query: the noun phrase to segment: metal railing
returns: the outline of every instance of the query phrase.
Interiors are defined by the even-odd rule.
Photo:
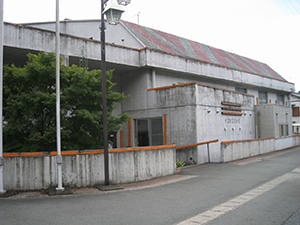
[[[209,144],[218,142],[219,140],[217,139],[215,140],[213,140],[205,142],[198,143],[190,145],[180,146],[181,147],[176,147],[176,150],[183,149],[185,149],[186,153],[186,164],[188,161],[188,148],[195,147],[201,145],[205,145],[206,143],[207,147],[207,152],[208,158],[208,162],[210,162],[210,155]]]

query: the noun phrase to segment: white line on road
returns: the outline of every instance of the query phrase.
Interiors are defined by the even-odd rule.
[[[180,223],[177,225],[191,225],[204,224],[217,218],[236,209],[242,205],[269,191],[271,190],[280,184],[292,178],[296,177],[300,177],[300,167],[297,168],[266,183],[262,184],[262,185],[243,194],[224,203],[204,212],[199,214]]]

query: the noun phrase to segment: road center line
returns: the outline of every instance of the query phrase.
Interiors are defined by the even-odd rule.
[[[236,209],[242,205],[269,191],[276,187],[280,184],[292,178],[299,177],[300,179],[300,167],[297,168],[289,172],[270,181],[265,183],[260,186],[249,191],[239,196],[219,205],[195,216],[179,223],[177,224],[180,225],[189,225],[204,224],[213,220],[227,213]]]

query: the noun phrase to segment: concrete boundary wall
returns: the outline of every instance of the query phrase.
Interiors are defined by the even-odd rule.
[[[175,144],[162,146],[119,149],[109,151],[109,173],[110,183],[114,184],[127,183],[152,179],[157,177],[169,175],[176,173],[176,153]],[[38,190],[47,189],[51,186],[57,186],[57,173],[56,152],[47,153],[38,152],[34,153],[4,153],[4,190]],[[62,169],[63,175],[63,184],[72,187],[88,187],[104,183],[104,156],[103,151],[99,150],[93,151],[62,151],[63,159]]]
[[[300,135],[295,135],[291,137],[281,138],[275,139],[274,137],[272,138],[256,139],[236,141],[227,141],[221,142],[221,147],[220,162],[227,162],[236,160],[255,156],[272,152],[300,145]]]

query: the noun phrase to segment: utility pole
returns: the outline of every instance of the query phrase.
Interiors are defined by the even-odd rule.
[[[4,33],[3,13],[3,1],[5,0],[0,0],[0,93],[1,97],[0,102],[0,194],[4,194],[6,192],[4,189],[4,167],[3,148],[3,44],[4,36],[3,31]]]
[[[56,121],[57,141],[57,175],[58,187],[55,189],[58,191],[64,191],[64,189],[62,186],[62,166],[61,145],[61,135],[60,131],[61,127],[60,122],[60,32],[59,11],[59,0],[56,0]]]

